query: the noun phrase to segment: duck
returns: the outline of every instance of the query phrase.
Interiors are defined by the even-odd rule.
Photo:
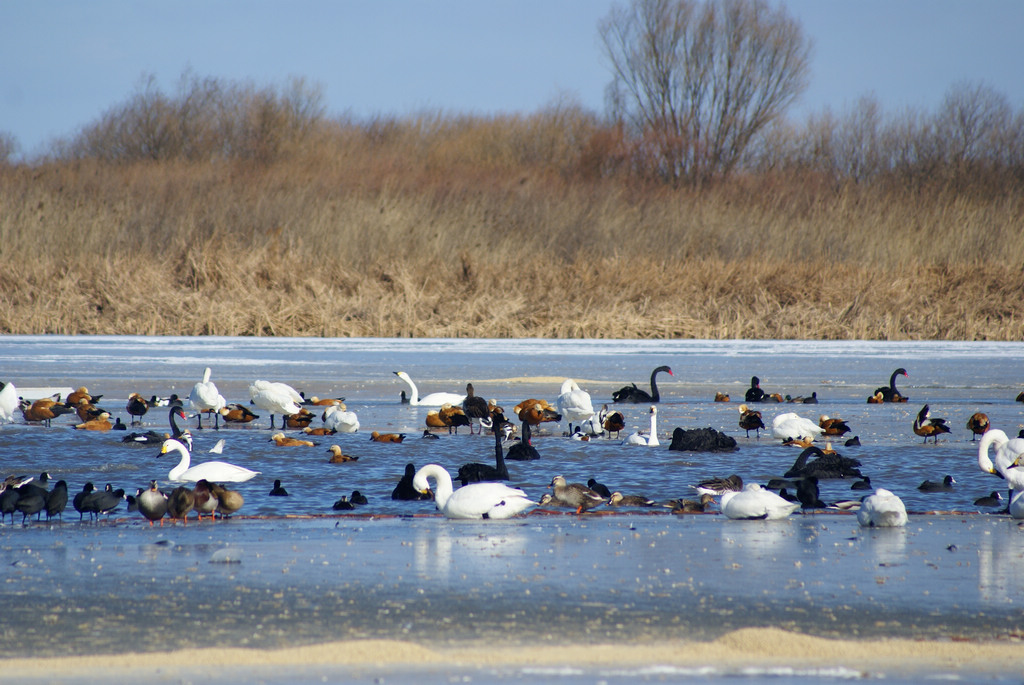
[[[985,507],[994,507],[999,506],[1003,499],[1001,494],[997,491],[991,491],[989,495],[980,497],[973,502],[974,506]]]
[[[97,417],[73,426],[73,428],[78,430],[99,431],[104,432],[112,429],[112,425],[110,421],[110,414],[103,410]]]
[[[268,442],[274,442],[279,447],[296,447],[300,446],[309,447],[313,447],[317,444],[312,441],[296,438],[288,437],[283,432],[279,432],[272,435],[268,440]]]
[[[73,413],[74,409],[68,407],[56,400],[52,397],[38,399],[30,404],[27,400],[22,400],[19,405],[26,422],[38,423],[42,423],[47,427],[51,427],[51,420],[68,413]]]
[[[919,436],[923,436],[925,444],[930,436],[936,444],[938,435],[952,432],[946,420],[942,418],[931,418],[929,405],[925,404],[918,414],[913,424],[913,432]]]
[[[867,404],[881,404],[885,402],[884,395],[881,391],[877,391],[874,395],[869,396],[867,399]]]
[[[197,417],[197,428],[202,429],[202,417],[203,413],[213,414],[215,421],[215,428],[219,428],[219,411],[226,406],[226,401],[219,391],[215,383],[210,380],[212,372],[211,367],[206,367],[201,381],[194,384],[189,396],[189,402]]]
[[[612,493],[608,499],[608,504],[611,506],[654,507],[655,502],[647,497],[639,495],[624,495],[617,491]]]
[[[918,490],[925,492],[953,492],[954,490],[955,479],[950,475],[946,475],[941,482],[936,482],[929,480],[925,480],[918,486]]]
[[[980,412],[976,412],[966,421],[966,428],[972,432],[972,442],[974,442],[978,436],[983,435],[990,428],[990,422],[988,416],[984,413]]]
[[[130,425],[137,423],[141,424],[141,417],[145,415],[149,409],[148,401],[142,397],[139,393],[134,392],[129,395],[126,406],[126,410],[130,417]]]
[[[819,416],[818,424],[823,430],[824,435],[833,436],[841,436],[847,433],[851,430],[847,422],[841,418],[828,416],[823,414]]]
[[[872,489],[870,476],[865,476],[860,480],[855,481],[851,486],[850,490],[870,490]]]
[[[421,437],[423,439],[439,440],[440,438],[438,435],[431,433],[429,429],[424,429],[423,433]]]
[[[546,422],[561,422],[562,416],[556,409],[545,400],[531,398],[517,404],[512,410],[520,420],[525,424],[529,424],[534,427]]]
[[[479,426],[479,433],[482,433],[485,423],[490,424],[491,416],[491,412],[487,400],[476,395],[474,387],[472,383],[467,383],[466,390],[466,395],[461,404],[462,411],[471,421],[476,420]],[[471,424],[471,434],[474,432]]]
[[[650,428],[648,433],[638,431],[630,434],[622,444],[627,445],[636,445],[652,447],[661,446],[657,436],[657,427],[656,423],[657,417],[657,407],[653,405],[649,408],[650,420]]]
[[[743,490],[744,484],[742,478],[736,474],[732,474],[727,477],[715,477],[703,480],[693,487],[699,494],[720,495],[726,492]]]
[[[573,423],[579,424],[591,418],[595,413],[590,394],[580,388],[574,379],[568,378],[563,381],[560,389],[560,393],[556,401],[558,412],[564,416],[568,423],[569,433],[573,433]]]
[[[863,475],[857,467],[861,464],[858,460],[840,455],[836,453],[826,454],[822,449],[812,445],[802,451],[790,469],[784,474],[784,478],[806,478],[812,476],[821,479],[863,478]],[[812,455],[816,458],[812,461],[808,461]]]
[[[804,418],[792,412],[787,412],[775,416],[772,421],[772,432],[774,437],[783,440],[808,440],[812,441],[823,433],[823,429],[810,419]]]
[[[185,486],[177,486],[169,495],[167,501],[167,514],[172,519],[182,519],[183,523],[187,524],[187,516],[194,508],[194,494],[193,490]]]
[[[872,402],[869,397],[869,403],[907,402],[909,398],[903,395],[896,387],[895,382],[897,376],[901,376],[910,377],[905,369],[901,367],[894,370],[890,376],[889,385],[877,388],[873,396],[877,398],[881,393],[881,402]]]
[[[274,415],[279,414],[283,416],[300,413],[302,397],[293,387],[281,382],[272,382],[264,380],[255,380],[249,387],[250,401],[259,408],[270,413],[270,429],[274,430]]]
[[[522,513],[532,507],[537,506],[537,502],[531,501],[524,491],[496,482],[471,483],[453,491],[453,484],[449,473],[438,464],[427,464],[418,470],[413,479],[413,488],[422,493],[433,493],[435,504],[444,516],[451,519],[507,519]],[[430,479],[436,483],[434,489],[430,489]]]
[[[602,497],[606,499],[610,498],[612,493],[608,487],[602,483],[593,478],[588,479],[587,486]]]
[[[334,428],[320,427],[315,428],[307,426],[301,430],[306,435],[320,437],[335,435],[337,432]]]
[[[408,404],[412,406],[435,406],[439,407],[445,404],[448,404],[461,406],[466,396],[461,394],[448,392],[437,392],[431,393],[423,397],[419,396],[418,388],[409,375],[403,371],[395,371],[392,373],[405,382],[409,387],[411,394],[409,398]]]
[[[326,451],[332,455],[329,459],[329,463],[344,463],[358,461],[359,457],[357,456],[347,455],[343,454],[340,446],[336,444],[329,446],[331,447]]]
[[[660,402],[660,395],[656,380],[657,375],[662,372],[667,373],[671,376],[674,375],[670,367],[665,365],[655,368],[652,372],[650,378],[651,394],[637,387],[635,383],[621,388],[612,394],[612,400],[616,403],[656,403]]]
[[[227,423],[249,423],[261,417],[242,405],[237,403],[230,403],[219,410],[220,417]]]
[[[342,495],[332,506],[332,509],[338,511],[350,510],[354,510],[355,508],[354,504],[350,501],[346,495]]]
[[[238,491],[230,490],[215,482],[210,482],[209,485],[211,491],[218,500],[218,504],[216,510],[222,517],[231,515],[239,511],[244,504],[244,497]]]
[[[171,481],[196,481],[203,479],[220,482],[245,482],[261,473],[221,461],[209,461],[190,467],[190,454],[188,448],[181,442],[172,438],[163,442],[160,455],[166,454],[172,451],[177,451],[181,457],[179,463],[169,473],[167,478]]]
[[[442,424],[448,429],[450,435],[454,429],[455,434],[458,434],[458,428],[467,426],[471,428],[472,434],[472,422],[460,406],[449,403],[444,403],[438,411],[438,416]]]
[[[430,494],[420,492],[413,487],[413,483],[416,473],[416,469],[414,463],[406,463],[404,474],[399,481],[393,490],[391,496],[392,500],[412,501],[433,499]]]
[[[723,393],[717,390],[714,397],[714,402],[730,402],[730,395],[727,393]]]
[[[751,385],[745,392],[744,398],[745,402],[762,402],[765,398],[765,394],[764,390],[760,388],[760,379],[756,376],[751,376]]]
[[[905,506],[900,498],[887,489],[877,488],[873,494],[863,498],[861,505],[857,513],[858,524],[863,527],[901,527],[907,524],[908,518]]]
[[[375,442],[392,443],[402,443],[406,437],[406,433],[381,433],[377,431],[371,431],[370,440]]]
[[[576,513],[580,514],[607,501],[597,493],[581,483],[568,483],[562,475],[553,477],[548,487],[551,487],[554,499],[576,508]]]
[[[193,490],[194,505],[194,509],[197,513],[199,521],[202,521],[203,515],[209,515],[212,521],[215,519],[215,513],[219,505],[219,499],[213,492],[210,482],[205,479],[200,479],[196,484]]]
[[[302,405],[311,406],[318,406],[322,407],[339,405],[344,402],[346,398],[342,397],[338,398],[321,398],[315,395],[314,395],[307,399],[304,393],[300,391],[299,395],[303,398]]]
[[[315,414],[304,407],[303,406],[297,414],[284,415],[283,419],[285,428],[298,429],[308,428],[311,422],[316,418]]]
[[[349,411],[344,403],[341,404],[328,406],[323,413],[321,417],[324,423],[324,427],[340,433],[353,433],[358,431],[360,427],[360,423],[357,414],[353,411]]]
[[[608,437],[611,438],[611,434],[615,433],[617,438],[625,426],[625,419],[623,413],[619,411],[607,411],[607,405],[604,405],[604,415],[601,424],[602,430],[608,433]]]
[[[668,505],[672,514],[693,513],[699,513],[708,511],[711,505],[717,503],[712,495],[706,493],[701,495],[699,500],[681,499],[671,501]]]
[[[364,495],[358,490],[354,490],[350,496],[350,500],[353,504],[358,505],[364,505],[368,504],[368,498]]]
[[[163,519],[167,512],[168,504],[167,496],[159,490],[158,485],[156,480],[151,480],[149,488],[142,491],[137,497],[137,502],[138,510],[149,522],[152,528],[154,521],[160,521],[161,528],[163,524]]]
[[[739,427],[746,431],[746,437],[749,438],[749,430],[755,430],[756,437],[759,439],[759,431],[766,428],[762,418],[762,413],[756,410],[752,410],[745,404],[741,404],[738,409],[740,415],[739,422]]]
[[[727,518],[737,520],[777,520],[786,518],[800,507],[800,503],[788,501],[772,491],[764,489],[756,483],[750,483],[745,486],[743,490],[737,492],[732,490],[722,493],[719,499],[721,511]]]
[[[275,479],[274,483],[273,488],[269,491],[268,496],[289,496],[288,491],[283,486],[280,479]]]
[[[502,444],[502,433],[494,430],[494,444],[495,466],[479,463],[470,463],[462,465],[458,471],[457,478],[464,487],[470,483],[489,481],[493,482],[509,480],[509,475],[504,458]]]

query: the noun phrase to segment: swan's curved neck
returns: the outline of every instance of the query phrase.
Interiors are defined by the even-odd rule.
[[[176,421],[177,408],[172,408],[169,413],[169,420],[172,431],[172,437],[177,438],[183,433],[179,428]]]
[[[190,467],[190,455],[186,447],[180,443],[178,443],[172,446],[180,455],[180,459],[178,465],[173,468],[169,473],[169,480],[175,480]]]
[[[897,373],[899,372],[894,372],[890,378],[890,389],[895,392],[897,390],[896,385],[896,377],[901,374]]]
[[[414,382],[408,377],[401,378],[407,383],[410,388],[411,395],[409,399],[409,405],[419,405],[419,398],[418,389]]]
[[[652,401],[656,402],[660,401],[660,395],[656,381],[656,377],[660,370],[656,370],[652,372],[650,380]]]
[[[449,474],[441,468],[430,469],[427,475],[428,477],[433,477],[435,481],[434,496],[436,506],[443,510],[453,492],[453,485]]]

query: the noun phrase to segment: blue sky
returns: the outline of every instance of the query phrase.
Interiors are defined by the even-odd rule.
[[[26,153],[36,152],[56,137],[69,136],[130,94],[144,73],[155,75],[162,89],[171,92],[187,67],[199,75],[254,82],[259,85],[281,84],[292,75],[322,85],[329,114],[404,114],[423,109],[479,113],[535,110],[567,93],[594,111],[604,111],[603,91],[609,79],[597,34],[597,24],[619,0],[294,0],[289,2],[265,0],[0,0],[0,131],[14,135]],[[857,3],[822,0],[781,0],[814,42],[811,84],[794,113],[841,108],[872,92],[889,112],[908,106],[935,107],[951,84],[964,80],[984,82],[1006,94],[1015,107],[1024,106],[1024,3],[1013,0],[865,0]]]

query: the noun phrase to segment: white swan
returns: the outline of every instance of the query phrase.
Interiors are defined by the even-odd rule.
[[[14,421],[15,412],[19,407],[19,398],[17,390],[13,383],[9,382],[2,384],[0,391],[0,422],[9,423]]]
[[[583,422],[592,417],[595,413],[589,393],[583,391],[573,379],[566,379],[561,386],[560,393],[556,401],[559,412],[567,419],[569,426],[569,432],[573,433],[573,423]]]
[[[358,431],[360,427],[360,423],[355,412],[348,411],[346,406],[343,402],[342,404],[329,406],[324,410],[322,417],[325,428],[336,431],[340,433],[353,433]]]
[[[1018,460],[1024,455],[1024,439],[1018,438],[1009,439],[1006,433],[999,429],[991,428],[982,435],[978,450],[978,462],[980,469],[986,473],[997,475],[1007,480],[1008,486],[1015,491],[1024,491],[1024,465],[1017,465]],[[996,454],[995,463],[989,456],[990,446],[995,446]]]
[[[516,515],[538,504],[529,499],[525,492],[497,482],[484,482],[468,484],[454,491],[450,474],[442,467],[436,464],[427,464],[417,471],[413,480],[414,489],[422,493],[430,493],[429,478],[435,479],[436,485],[433,494],[436,506],[446,518],[459,519],[506,519]]]
[[[720,509],[725,516],[731,519],[760,519],[773,520],[786,518],[801,506],[799,502],[791,503],[774,492],[761,488],[757,483],[746,485],[742,491],[726,491],[720,495]]]
[[[289,415],[299,413],[304,398],[293,388],[285,383],[256,380],[249,387],[249,391],[252,402],[258,407],[270,413],[271,417],[271,429],[274,429],[274,414]],[[282,417],[282,428],[285,421]]]
[[[199,427],[201,427],[201,415],[205,412],[214,412],[215,425],[219,423],[219,411],[226,406],[226,399],[220,394],[216,385],[210,380],[212,368],[208,367],[204,371],[203,380],[194,385],[189,396],[191,408],[199,414]]]
[[[907,525],[908,518],[905,506],[901,499],[889,490],[878,488],[875,493],[864,498],[857,513],[858,522],[863,527],[898,527]]]
[[[169,472],[168,477],[170,481],[197,481],[203,479],[215,482],[244,482],[261,473],[225,462],[217,461],[206,462],[190,467],[190,453],[184,444],[174,439],[168,439],[162,443],[161,456],[175,449],[181,456],[180,463]]]
[[[419,396],[417,387],[407,373],[403,371],[395,371],[393,373],[408,384],[410,388],[411,395],[408,404],[415,406],[441,406],[447,403],[460,406],[465,398],[465,394],[452,393],[448,392],[439,392],[431,393],[423,397]]]
[[[823,429],[815,422],[809,419],[801,417],[795,413],[790,412],[776,415],[772,422],[772,430],[773,436],[782,440],[796,440],[804,438],[814,439],[823,433]]]
[[[660,445],[657,435],[657,428],[656,424],[657,412],[657,407],[652,405],[650,408],[650,429],[648,435],[640,431],[635,432],[628,436],[622,444],[627,445],[637,445],[653,447]]]
[[[1010,501],[1008,508],[1009,513],[1013,519],[1024,519],[1024,490],[1020,490],[1014,494]]]

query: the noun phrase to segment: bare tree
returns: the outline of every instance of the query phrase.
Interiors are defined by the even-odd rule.
[[[684,180],[695,184],[716,176],[726,176],[734,169],[755,136],[782,113],[805,88],[810,46],[798,23],[781,8],[771,8],[764,0],[710,0],[703,4],[694,0],[632,0],[631,5],[615,7],[598,27],[613,76],[608,92],[613,116],[628,123],[657,174],[673,182]]]

